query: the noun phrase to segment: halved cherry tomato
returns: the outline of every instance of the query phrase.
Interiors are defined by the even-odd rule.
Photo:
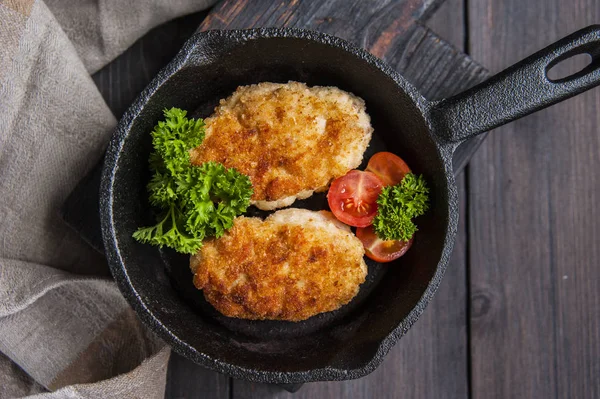
[[[381,263],[390,262],[404,255],[411,246],[413,242],[414,238],[408,241],[387,240],[383,240],[378,237],[375,232],[372,225],[362,228],[357,228],[356,232],[356,236],[360,239],[364,246],[367,257]]]
[[[334,180],[331,185],[328,192],[327,197],[330,209],[338,220],[350,226],[363,227],[367,226],[372,223],[377,211],[377,199],[384,184],[374,173],[356,170],[351,170],[345,175]]]
[[[386,186],[400,183],[406,174],[411,171],[407,164],[398,156],[389,152],[378,152],[371,157],[368,163],[366,170],[371,172],[378,176],[383,181]]]

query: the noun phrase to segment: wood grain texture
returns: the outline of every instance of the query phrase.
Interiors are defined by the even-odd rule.
[[[356,398],[429,397],[453,398],[478,397],[600,398],[600,251],[600,212],[595,205],[600,195],[600,177],[594,172],[600,165],[599,115],[600,93],[598,89],[495,131],[486,141],[467,170],[469,259],[470,287],[466,287],[466,227],[462,218],[454,257],[438,293],[420,320],[390,353],[382,366],[371,375],[357,381],[306,384],[294,397]],[[391,0],[373,3],[344,2],[344,8],[335,2],[285,1],[271,2],[262,14],[252,7],[265,7],[265,1],[224,1],[203,25],[203,29],[224,27],[281,26],[307,27],[342,36],[382,56],[431,98],[448,95],[458,90],[463,79],[475,84],[486,76],[485,70],[447,46],[435,46],[437,38],[419,24],[410,28],[407,35],[396,34],[409,12]],[[468,2],[470,54],[495,73],[572,31],[600,20],[600,4],[593,0],[565,2],[558,0],[481,0]],[[204,17],[198,13],[158,28],[93,77],[114,113],[119,117],[136,95],[179,48]],[[167,398],[235,398],[292,397],[281,388],[235,381],[230,391],[229,378],[200,368],[175,354],[171,359]],[[431,19],[433,30],[457,46],[465,44],[462,0],[448,0]],[[448,75],[438,76],[435,64],[454,63]],[[467,329],[470,325],[471,388],[469,392]],[[459,164],[466,160],[480,141],[458,154]],[[462,207],[466,203],[464,177],[458,177]],[[431,9],[416,8],[416,16],[431,16]],[[425,65],[418,63],[423,53],[435,60]],[[445,92],[437,92],[435,80],[443,81]]]
[[[232,397],[230,391],[230,378],[222,374],[206,369],[175,353],[172,353],[169,364],[165,394],[165,399],[186,399],[191,398],[214,399],[228,399]]]
[[[285,0],[274,2],[267,0],[252,1],[248,0],[225,0],[215,6],[200,28],[200,30],[216,29],[243,29],[253,27],[282,27],[311,29],[341,37],[371,51],[381,58],[388,50],[396,48],[398,43],[404,40],[405,33],[414,27],[416,21],[431,14],[444,0],[383,0],[379,1],[335,0],[309,1]]]
[[[469,230],[471,269],[472,394],[474,398],[534,397],[539,398],[600,398],[600,222],[600,212],[597,203],[600,193],[600,177],[596,172],[600,167],[600,90],[596,89],[492,132],[469,166]],[[481,0],[469,2],[471,55],[496,72],[570,33],[600,20],[600,2],[593,0],[560,1]]]

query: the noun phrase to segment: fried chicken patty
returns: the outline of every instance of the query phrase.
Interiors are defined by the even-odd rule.
[[[229,97],[220,101],[213,114],[205,119],[206,135],[202,145],[191,151],[191,163],[198,164],[209,161],[215,161],[234,168],[250,177],[254,191],[251,202],[260,209],[269,210],[291,205],[296,199],[308,198],[315,191],[324,191],[332,180],[359,166],[373,132],[363,99],[334,87],[309,87],[302,83],[290,82],[286,84],[264,82],[255,85],[241,86]]]
[[[190,266],[194,274],[194,286],[203,290],[206,300],[224,315],[237,318],[300,321],[320,313],[335,310],[347,303],[356,295],[367,274],[367,268],[363,259],[364,251],[361,241],[355,237],[348,227],[337,221],[329,211],[316,212],[293,208],[276,212],[265,219],[250,217],[237,217],[232,229],[219,239],[207,240],[198,254],[191,257]]]

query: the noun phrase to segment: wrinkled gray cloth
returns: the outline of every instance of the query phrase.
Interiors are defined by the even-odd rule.
[[[0,398],[11,398],[35,394],[34,398],[163,398],[170,349],[142,326],[109,277],[106,261],[60,221],[58,209],[78,182],[100,158],[116,122],[89,75],[118,55],[151,28],[170,19],[206,8],[213,0],[130,1],[112,0],[0,0],[0,221]]]

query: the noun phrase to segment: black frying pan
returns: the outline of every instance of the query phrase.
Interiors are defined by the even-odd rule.
[[[600,84],[600,27],[594,26],[580,31],[552,45],[468,91],[452,98],[435,102],[427,101],[402,77],[374,56],[335,37],[302,30],[264,29],[244,31],[213,31],[195,34],[170,64],[154,79],[121,120],[108,148],[101,184],[101,215],[104,244],[112,272],[121,290],[143,321],[178,352],[207,367],[239,378],[268,383],[297,383],[321,380],[340,380],[358,378],[374,370],[392,346],[410,327],[422,312],[440,283],[452,249],[458,218],[457,194],[451,165],[452,155],[459,143],[473,136],[575,95]],[[216,312],[193,286],[187,258],[138,243],[130,237],[136,228],[153,222],[145,188],[149,176],[147,161],[151,146],[149,131],[162,117],[162,109],[174,106],[194,111],[197,116],[208,116],[220,98],[228,97],[238,86],[264,81],[286,82],[290,79],[312,85],[333,85],[364,98],[376,132],[364,160],[373,153],[386,149],[403,157],[415,172],[424,174],[431,188],[432,210],[418,220],[419,231],[412,247],[405,256],[386,266],[369,261],[369,275],[356,298],[338,311],[322,314],[300,323],[229,319]],[[547,71],[558,62],[582,52],[592,56],[592,63],[579,73],[557,81],[548,80]],[[325,196],[321,194],[293,205],[315,209],[326,208]]]

